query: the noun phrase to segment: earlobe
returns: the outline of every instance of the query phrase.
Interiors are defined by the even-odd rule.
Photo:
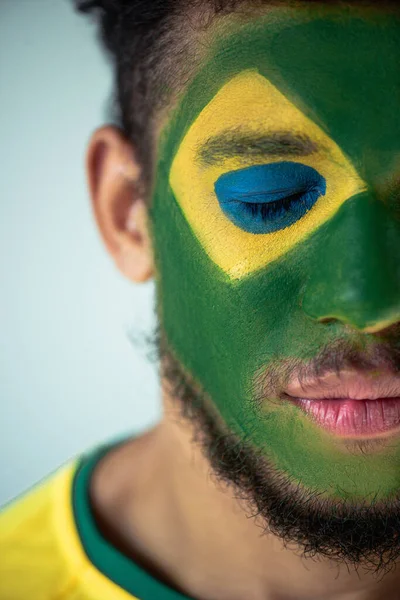
[[[103,241],[109,253],[122,274],[132,281],[142,282],[151,278],[153,274],[153,258],[152,247],[147,225],[147,205],[141,189],[141,168],[134,156],[134,151],[130,143],[117,127],[107,126],[99,129],[94,133],[90,141],[87,154],[87,174],[93,212]]]

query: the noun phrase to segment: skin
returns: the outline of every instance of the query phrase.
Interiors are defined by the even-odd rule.
[[[400,228],[391,191],[396,184],[400,134],[397,100],[399,90],[398,67],[400,21],[397,17],[379,14],[361,21],[355,16],[343,20],[343,13],[332,10],[328,13],[277,9],[237,30],[210,51],[211,56],[185,94],[184,99],[162,136],[156,188],[150,213],[159,278],[160,311],[169,342],[181,362],[209,394],[230,431],[261,449],[275,467],[306,487],[333,497],[364,498],[373,495],[378,499],[392,496],[399,488],[400,445],[398,441],[366,463],[362,456],[350,456],[288,404],[265,402],[260,415],[255,402],[254,379],[270,362],[292,358],[311,361],[321,348],[343,337],[353,344],[374,344],[377,334],[400,319]],[[213,167],[195,165],[195,149],[212,136],[237,127],[264,133],[283,130],[305,133],[322,149],[309,156],[291,159],[316,168],[327,180],[328,193],[312,210],[292,227],[270,234],[256,235],[240,230],[221,213],[212,187],[219,175],[242,167],[270,162],[272,157],[240,157],[221,160]],[[188,334],[195,313],[198,326],[192,336]],[[186,294],[175,294],[180,285]]]
[[[397,217],[397,170],[400,141],[398,60],[400,20],[394,14],[313,6],[313,11],[280,7],[243,22],[234,18],[221,36],[217,23],[207,34],[208,53],[191,84],[158,123],[156,177],[149,210],[138,188],[140,168],[126,139],[114,128],[103,128],[93,136],[88,153],[88,172],[95,216],[104,241],[121,272],[137,283],[156,275],[159,313],[170,343],[178,359],[207,392],[226,427],[258,449],[278,469],[305,488],[336,498],[355,500],[372,496],[382,501],[399,492],[400,441],[396,438],[368,456],[349,452],[346,446],[314,426],[295,408],[269,399],[256,403],[256,376],[272,362],[293,359],[310,362],[322,348],[341,339],[368,350],[400,320],[399,266],[400,228]],[[128,540],[134,557],[146,551],[159,573],[176,587],[200,598],[321,598],[360,598],[376,598],[376,582],[349,573],[336,580],[328,560],[313,566],[305,575],[299,559],[287,550],[277,553],[276,540],[266,535],[261,541],[254,523],[246,520],[227,489],[217,490],[207,475],[207,466],[190,439],[190,425],[175,427],[173,400],[165,393],[166,416],[149,439],[125,449],[123,470],[115,456],[98,472],[93,494],[109,526],[136,533]],[[315,168],[326,178],[328,191],[323,202],[289,230],[259,236],[239,230],[219,211],[212,185],[219,175],[250,165],[281,161],[282,157],[231,157],[211,166],[195,166],[193,151],[213,135],[237,126],[270,133],[280,118],[279,129],[304,131],[322,149],[307,157],[289,158]],[[146,515],[170,514],[178,501],[183,519],[157,525],[169,541],[169,559],[161,559],[163,544],[146,529]],[[214,555],[208,562],[187,541],[188,530],[207,549],[207,532],[219,530],[218,514],[225,515]],[[117,494],[104,489],[124,490],[124,510],[114,510]],[[243,541],[242,549],[233,548],[225,530]],[[137,464],[134,483],[130,483],[130,464]],[[155,480],[162,497],[153,501]],[[288,582],[288,571],[296,584]]]

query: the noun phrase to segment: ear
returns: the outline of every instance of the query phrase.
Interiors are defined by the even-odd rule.
[[[147,224],[147,209],[145,199],[140,185],[141,168],[135,158],[132,146],[118,128],[111,126],[106,126],[95,131],[90,140],[87,155],[86,168],[93,212],[103,241],[118,268],[124,276],[135,282],[144,282],[151,278],[154,273],[152,246]]]

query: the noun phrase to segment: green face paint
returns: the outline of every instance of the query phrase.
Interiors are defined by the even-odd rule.
[[[400,491],[400,441],[395,438],[385,449],[366,457],[353,455],[307,419],[296,407],[270,398],[259,404],[255,387],[257,376],[277,361],[293,360],[312,361],[322,349],[342,339],[365,349],[377,341],[370,332],[400,320],[400,226],[398,216],[398,164],[400,153],[400,67],[400,20],[397,15],[364,13],[341,9],[278,9],[271,9],[266,17],[232,28],[230,35],[212,46],[209,57],[188,89],[161,139],[151,219],[158,273],[159,310],[167,338],[180,362],[209,395],[229,430],[262,451],[275,468],[309,489],[325,492],[332,497],[361,498],[371,494],[382,500]],[[252,134],[271,132],[276,119],[281,119],[280,132],[305,134],[323,150],[294,159],[317,170],[326,179],[327,191],[307,214],[288,229],[260,235],[240,230],[221,210],[211,185],[224,173],[254,165],[293,159],[282,155],[265,158],[266,148],[230,157],[208,158],[191,173],[199,135],[203,142],[230,127]],[[268,104],[282,107],[267,124],[271,111],[262,112]]]

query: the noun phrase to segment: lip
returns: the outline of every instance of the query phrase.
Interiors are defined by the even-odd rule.
[[[321,400],[296,398],[291,400],[296,405],[319,426],[329,432],[341,437],[361,438],[378,437],[384,434],[394,433],[397,429],[400,433],[400,398],[388,398],[369,400],[355,400],[347,399]]]
[[[291,379],[286,389],[286,398],[294,404],[319,427],[339,437],[356,438],[378,437],[391,434],[400,433],[400,378],[388,373],[373,373],[361,374],[356,372],[344,371],[340,373],[328,373],[318,379],[299,379],[295,377]]]

